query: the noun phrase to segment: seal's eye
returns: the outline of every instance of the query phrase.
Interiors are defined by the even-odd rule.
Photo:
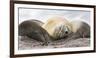
[[[68,34],[68,31],[65,31],[66,34]]]

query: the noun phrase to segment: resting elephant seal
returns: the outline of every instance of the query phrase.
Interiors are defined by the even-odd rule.
[[[90,37],[90,28],[89,24],[85,23],[87,22],[76,20],[74,20],[70,22],[70,25],[73,27],[69,30],[71,30],[72,34],[69,35],[69,37],[74,38],[85,38]]]
[[[32,19],[34,20],[27,20],[23,22],[20,24],[19,24],[18,28],[19,26],[18,32],[19,36],[26,36],[30,38],[34,39],[38,41],[44,42],[46,45],[50,40],[49,41],[50,37],[46,30],[41,27],[42,24],[44,24],[40,21],[36,20]]]
[[[71,27],[69,21],[62,17],[52,17],[50,18],[44,23],[42,27],[46,30],[47,30],[47,31],[52,38],[50,39],[54,40],[57,40],[65,37],[69,34],[71,30],[70,31]]]

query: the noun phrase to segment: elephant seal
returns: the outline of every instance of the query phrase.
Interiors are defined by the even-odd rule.
[[[26,36],[30,38],[34,39],[38,41],[44,42],[44,44],[48,44],[48,43],[50,40],[49,41],[50,37],[47,31],[40,26],[43,24],[41,21],[36,20],[32,19],[34,20],[28,20],[24,21],[21,23],[20,23],[18,27],[19,27],[18,32],[19,36]]]
[[[70,25],[73,27],[70,29],[72,33],[69,35],[69,37],[74,38],[89,38],[90,36],[90,28],[89,24],[86,23],[86,22],[78,20],[74,20],[70,22]]]
[[[52,17],[47,20],[43,25],[42,27],[47,31],[52,38],[50,39],[53,40],[58,40],[65,37],[69,34],[71,30],[70,31],[71,27],[69,21],[62,17],[61,17],[55,16],[57,17]]]

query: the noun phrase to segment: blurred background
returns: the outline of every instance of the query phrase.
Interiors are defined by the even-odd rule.
[[[33,19],[39,20],[45,23],[48,19],[49,18],[55,16],[59,16],[63,17],[68,20],[70,21],[73,20],[81,20],[87,22],[89,25],[90,23],[90,11],[85,11],[87,10],[83,11],[85,10],[74,10],[60,9],[45,9],[31,8],[19,8],[19,23],[21,23],[21,22],[26,20]]]

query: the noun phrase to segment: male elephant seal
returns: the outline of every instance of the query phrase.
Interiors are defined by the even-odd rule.
[[[70,24],[65,18],[61,17],[57,17],[59,16],[55,17],[52,17],[47,20],[43,25],[42,27],[46,30],[47,30],[47,31],[52,38],[50,39],[55,40],[57,40],[65,37],[69,34],[71,30],[70,31],[71,27],[69,24]]]
[[[40,21],[36,20],[27,20],[25,21],[20,24],[19,25],[19,31],[18,29],[19,33],[19,36],[26,36],[30,38],[34,39],[38,41],[44,42],[46,45],[50,40],[49,41],[50,37],[46,30],[41,27],[42,24],[44,24]]]

